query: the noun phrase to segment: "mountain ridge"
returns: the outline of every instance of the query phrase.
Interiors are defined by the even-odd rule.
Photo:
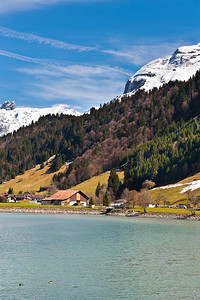
[[[138,89],[143,89],[147,92],[155,88],[159,88],[166,84],[170,81],[188,81],[200,68],[200,43],[196,44],[198,45],[180,47],[171,55],[161,58],[156,59],[148,63],[141,68],[131,77],[130,77],[125,86],[124,93],[116,98],[120,100],[123,97],[132,96]]]
[[[147,92],[151,91],[154,88],[159,88],[171,81],[188,81],[200,68],[200,43],[196,45],[180,47],[171,55],[153,60],[145,65],[140,69],[131,77],[130,77],[125,86],[124,93],[114,98],[114,100],[120,100],[123,98],[129,97],[135,94],[139,90],[143,89]],[[45,108],[17,107],[14,101],[10,102],[9,100],[3,103],[0,107],[0,137],[1,137],[18,130],[21,126],[27,126],[36,121],[42,116],[49,114],[62,114],[78,116],[82,114],[72,108],[69,108],[68,105],[62,104],[58,104]]]
[[[44,116],[50,114],[55,114],[53,115],[60,114],[58,115],[63,114],[70,115],[79,116],[82,114],[72,108],[68,108],[68,105],[62,104],[57,104],[50,107],[44,108],[34,108],[22,106],[16,106],[15,102],[14,101],[10,102],[9,100],[3,103],[0,107],[0,137],[1,137],[8,134],[18,130],[20,127],[29,125],[33,122],[36,122],[42,116]]]

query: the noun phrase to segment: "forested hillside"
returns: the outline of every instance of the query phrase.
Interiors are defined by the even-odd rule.
[[[192,121],[185,123],[182,121],[170,127],[163,131],[161,136],[157,137],[152,141],[148,142],[137,148],[134,152],[129,154],[124,160],[125,168],[125,186],[131,189],[135,189],[139,190],[142,186],[142,184],[147,178],[155,182],[157,186],[170,183],[173,183],[190,175],[196,171],[200,171],[200,133],[193,119]]]
[[[80,117],[67,116],[63,115],[41,117],[38,122],[27,127],[21,129],[0,139],[0,182],[8,180],[30,168],[45,161],[55,153],[56,157],[52,166],[52,171],[58,170],[61,165],[65,162],[73,162],[66,173],[54,177],[54,182],[61,188],[67,188],[79,183],[84,180],[115,167],[119,167],[124,157],[130,153],[139,146],[153,139],[155,135],[160,134],[170,126],[174,125],[176,129],[176,123],[182,120],[182,122],[190,120],[190,118],[200,114],[200,73],[198,72],[195,77],[186,82],[171,82],[163,87],[159,90],[155,88],[150,92],[138,91],[134,96],[102,105],[99,110],[91,109],[90,114],[86,114]],[[133,159],[136,154],[132,153]],[[131,155],[128,160],[131,162]]]

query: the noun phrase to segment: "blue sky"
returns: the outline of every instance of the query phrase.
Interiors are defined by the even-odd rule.
[[[196,44],[200,42],[200,0],[194,0],[49,0],[8,0],[0,2],[0,62],[1,66],[0,79],[0,103],[8,99],[16,101],[17,105],[36,107],[45,107],[60,103],[66,104],[83,112],[91,107],[107,102],[123,92],[126,81],[142,66],[153,59],[171,54],[179,46]]]

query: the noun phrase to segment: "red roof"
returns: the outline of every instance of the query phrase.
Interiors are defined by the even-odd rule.
[[[89,198],[86,195],[79,190],[60,190],[51,196],[46,199],[49,200],[55,200],[53,199],[60,200],[65,200],[72,197],[74,195],[78,193],[78,192],[82,194],[87,198]]]

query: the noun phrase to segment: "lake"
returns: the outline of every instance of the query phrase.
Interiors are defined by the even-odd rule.
[[[200,225],[198,221],[113,217],[103,216],[55,215],[0,213],[0,220],[0,299],[11,299],[15,300],[30,299],[170,299],[200,299]],[[21,282],[24,286],[18,286]],[[47,283],[52,280],[52,284]]]

